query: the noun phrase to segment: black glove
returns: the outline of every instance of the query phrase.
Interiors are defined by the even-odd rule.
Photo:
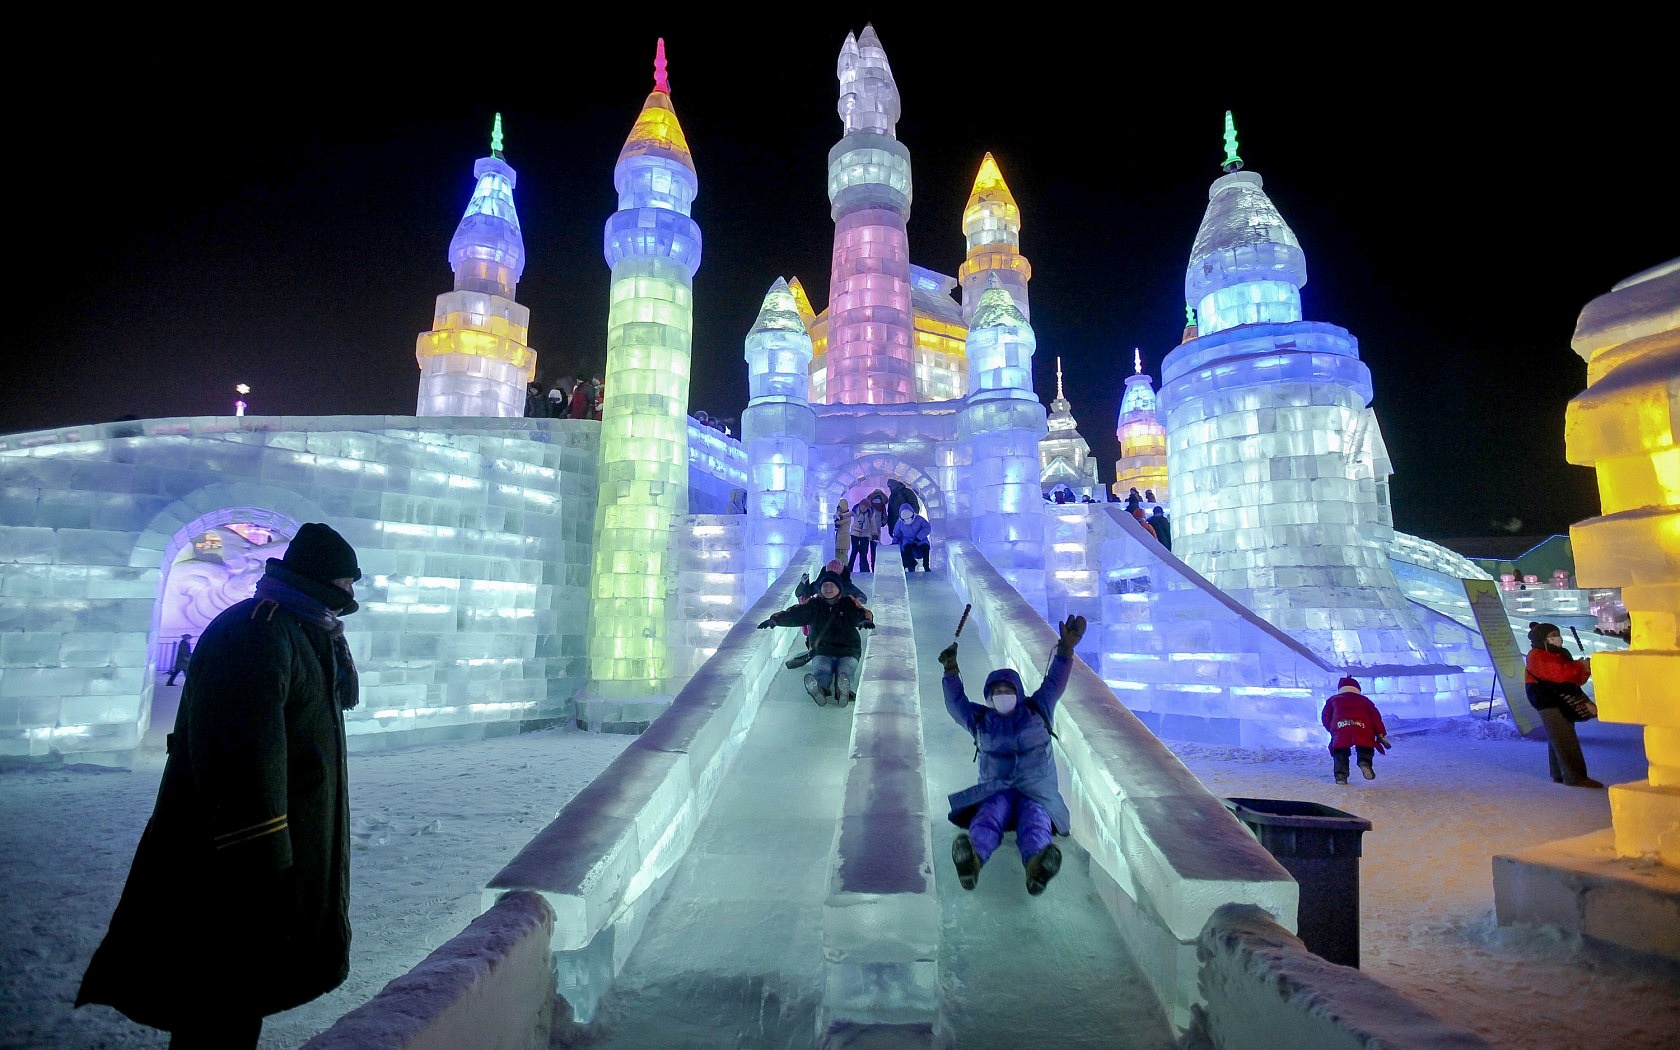
[[[757,625],[757,629],[765,629],[774,627],[775,625],[771,619],[765,619]]]
[[[1065,621],[1058,625],[1059,641],[1058,650],[1062,655],[1071,657],[1077,645],[1084,635],[1087,624],[1086,617],[1071,614]]]
[[[953,642],[938,654],[938,658],[946,675],[953,675],[958,674],[957,653],[959,643]]]
[[[876,625],[873,621],[867,620],[860,623],[858,626],[860,630],[871,630],[875,629]]]

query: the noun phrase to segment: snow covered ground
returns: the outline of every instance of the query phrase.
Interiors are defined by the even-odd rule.
[[[1548,779],[1543,745],[1517,737],[1507,721],[1466,720],[1390,725],[1395,748],[1377,760],[1377,780],[1331,784],[1329,755],[1323,750],[1250,752],[1185,744],[1173,749],[1219,796],[1306,799],[1371,819],[1361,864],[1362,970],[1447,1020],[1475,1031],[1499,1046],[1541,1050],[1627,1050],[1680,1046],[1680,968],[1629,960],[1545,928],[1498,928],[1493,919],[1491,856],[1610,826],[1605,793],[1554,785]],[[352,756],[350,768],[354,835],[352,921],[355,933],[351,978],[336,992],[265,1023],[263,1048],[295,1048],[458,932],[477,912],[481,885],[628,743],[629,738],[552,730],[513,737]],[[107,1007],[70,1008],[82,970],[103,933],[154,797],[163,761],[150,751],[132,773],[85,769],[17,770],[0,773],[0,1047],[164,1047],[168,1036],[130,1023]],[[1589,723],[1583,734],[1590,771],[1608,783],[1643,777],[1638,727]]]

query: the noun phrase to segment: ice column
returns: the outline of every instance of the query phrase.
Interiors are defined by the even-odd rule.
[[[748,471],[746,605],[751,606],[785,567],[805,536],[809,502],[807,474],[810,448],[815,438],[815,415],[809,404],[809,371],[814,349],[797,300],[785,279],[778,278],[767,294],[745,344],[750,399],[741,421]]]
[[[655,84],[633,126],[613,171],[620,208],[605,223],[604,250],[611,276],[600,446],[599,494],[593,539],[589,649],[592,693],[607,699],[629,699],[661,692],[669,672],[665,612],[673,518],[687,513],[688,446],[687,419],[692,337],[692,280],[701,260],[701,232],[689,214],[699,186],[693,161],[671,102],[662,39],[657,46]]]
[[[978,301],[967,338],[969,393],[959,416],[959,438],[972,448],[971,466],[959,477],[971,515],[971,537],[995,568],[1041,613],[1047,608],[1043,547],[1045,507],[1039,482],[1039,442],[1047,433],[1046,413],[1032,387],[1032,358],[1037,345],[1034,331],[998,275],[992,274]]]
[[[1112,487],[1114,494],[1123,499],[1133,486],[1141,492],[1152,491],[1157,501],[1164,506],[1168,503],[1166,456],[1166,431],[1158,416],[1158,403],[1150,376],[1143,372],[1140,351],[1134,348],[1134,373],[1126,379],[1116,430],[1121,452],[1115,464],[1116,479]]]
[[[966,259],[959,268],[958,278],[961,284],[964,322],[970,326],[978,303],[991,275],[995,275],[1009,292],[1025,319],[1030,322],[1028,283],[1031,278],[1031,266],[1020,250],[1021,213],[992,154],[988,152],[983,159],[963,214],[962,227],[967,247]]]
[[[1381,447],[1369,409],[1372,382],[1351,335],[1338,326],[1302,320],[1300,289],[1308,280],[1304,255],[1294,235],[1263,191],[1260,175],[1241,170],[1227,113],[1228,173],[1214,181],[1185,275],[1186,299],[1197,304],[1198,334],[1164,359],[1160,402],[1168,435],[1167,463],[1174,490],[1174,552],[1222,589],[1338,666],[1433,665],[1439,661],[1392,573],[1385,551],[1387,510],[1374,476]],[[1455,684],[1444,677],[1396,687],[1433,693],[1445,704]]]
[[[838,59],[839,112],[844,128],[842,139],[829,151],[828,192],[835,226],[828,314],[825,397],[829,404],[901,404],[915,400],[912,291],[907,231],[912,191],[909,151],[894,135],[901,108],[898,90],[881,44],[872,26],[866,25],[860,37],[848,34]]]
[[[1615,848],[1621,858],[1657,854],[1666,867],[1680,867],[1680,708],[1673,702],[1680,677],[1680,449],[1675,442],[1680,423],[1680,262],[1680,257],[1626,280],[1587,305],[1578,319],[1572,347],[1588,362],[1587,389],[1572,400],[1566,411],[1566,453],[1570,463],[1596,468],[1603,513],[1570,529],[1580,585],[1619,588],[1631,620],[1630,649],[1595,653],[1592,668],[1601,715],[1608,721],[1643,724],[1649,779],[1609,788]]]
[[[415,354],[421,371],[417,416],[518,417],[524,415],[526,387],[536,373],[536,353],[527,345],[530,310],[513,299],[526,260],[513,194],[517,174],[502,158],[501,115],[495,115],[490,156],[474,162],[475,189],[450,244],[450,261],[455,276],[453,290],[437,297],[432,330],[419,335]]]

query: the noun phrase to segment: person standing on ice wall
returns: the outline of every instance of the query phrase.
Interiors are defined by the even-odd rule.
[[[157,797],[106,935],[86,970],[74,1005],[106,1004],[142,1024],[172,1032],[172,1050],[256,1048],[265,1016],[299,1006],[339,986],[349,974],[349,814],[344,713],[358,702],[358,678],[340,619],[357,610],[352,584],[362,576],[353,547],[326,524],[303,524],[281,559],[270,558],[253,596],[224,610],[203,630],[186,678]]]
[[[1004,833],[1013,830],[1025,869],[1027,893],[1039,896],[1061,867],[1061,852],[1051,838],[1070,834],[1071,815],[1060,791],[1051,743],[1053,713],[1069,679],[1074,650],[1086,631],[1086,618],[1072,615],[1058,626],[1059,640],[1040,688],[1026,698],[1019,673],[1010,668],[995,669],[985,679],[982,704],[968,700],[958,668],[956,641],[938,653],[944,672],[942,685],[946,708],[955,721],[969,731],[975,742],[980,779],[976,785],[950,795],[949,821],[966,830],[954,840],[951,853],[961,886],[968,891],[976,886],[980,870],[1001,843]]]

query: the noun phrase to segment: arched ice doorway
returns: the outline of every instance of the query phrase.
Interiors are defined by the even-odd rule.
[[[150,643],[155,664],[161,674],[168,674],[182,636],[189,637],[195,647],[205,627],[223,610],[252,595],[268,559],[281,557],[301,524],[290,516],[260,507],[238,506],[223,508],[198,517],[175,532],[166,548]]]

